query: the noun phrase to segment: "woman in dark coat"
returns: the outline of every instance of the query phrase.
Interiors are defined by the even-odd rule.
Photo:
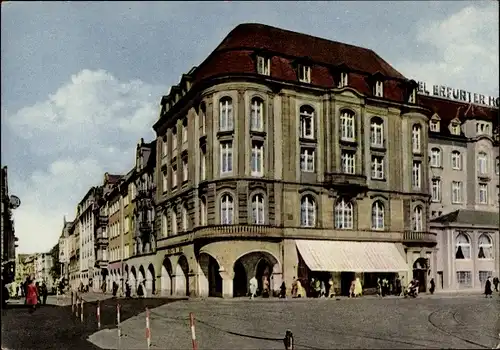
[[[485,284],[485,292],[484,292],[486,299],[489,295],[490,299],[492,296],[492,286],[491,282],[490,277],[488,277]]]
[[[431,294],[433,294],[435,290],[435,283],[433,278],[431,278],[430,283],[430,290],[429,290]]]

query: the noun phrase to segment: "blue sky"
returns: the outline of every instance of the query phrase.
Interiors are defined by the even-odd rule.
[[[124,173],[133,165],[136,142],[142,137],[148,140],[154,137],[151,127],[158,115],[160,98],[193,66],[198,65],[237,24],[245,22],[263,23],[372,49],[407,77],[490,95],[498,96],[499,57],[498,52],[498,1],[392,2],[303,2],[3,2],[1,16],[1,124],[2,165],[9,165],[10,190],[21,198],[22,204],[14,216],[21,253],[47,250],[56,243],[62,228],[63,214],[73,220],[76,205],[90,186],[102,183],[103,172]]]

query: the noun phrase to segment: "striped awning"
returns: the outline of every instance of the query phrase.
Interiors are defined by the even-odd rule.
[[[296,240],[296,244],[301,256],[311,271],[342,272],[397,272],[408,271],[408,266],[395,243],[379,242],[334,241],[318,240]]]

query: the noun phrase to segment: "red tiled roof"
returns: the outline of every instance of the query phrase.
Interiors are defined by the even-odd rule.
[[[192,74],[194,84],[202,80],[219,75],[235,73],[248,74],[256,74],[256,65],[252,56],[257,50],[264,50],[272,54],[271,67],[271,78],[298,83],[297,74],[293,66],[294,60],[306,57],[312,61],[311,70],[311,84],[319,87],[330,88],[334,87],[334,79],[330,68],[345,64],[349,69],[348,86],[368,96],[372,96],[372,89],[366,78],[378,72],[387,78],[384,89],[385,99],[401,102],[405,101],[406,87],[401,83],[408,80],[372,50],[273,27],[261,24],[240,24],[227,35],[221,43],[197,69]]]
[[[490,108],[485,106],[480,106],[475,104],[467,103],[430,96],[422,95],[418,95],[418,104],[429,109],[440,117],[441,121],[441,134],[449,134],[448,126],[451,121],[457,117],[462,123],[467,119],[478,119],[492,121],[494,128],[498,126],[499,110],[494,108]]]

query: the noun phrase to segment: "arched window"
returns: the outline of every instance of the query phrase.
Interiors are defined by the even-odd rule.
[[[304,227],[315,227],[316,225],[316,206],[315,201],[313,197],[309,195],[307,195],[302,198],[301,203],[301,215],[300,213],[301,221],[301,226]]]
[[[423,210],[421,206],[417,206],[414,208],[413,215],[413,231],[415,231],[420,232],[418,231],[423,231]]]
[[[412,128],[412,149],[413,153],[420,153],[421,149],[421,126],[417,124],[415,124]]]
[[[432,148],[431,151],[431,162],[430,166],[433,167],[440,167],[441,165],[441,150],[438,148]]]
[[[455,258],[458,259],[470,259],[471,257],[471,245],[468,236],[462,233],[459,233],[456,238],[456,253]]]
[[[384,206],[382,202],[381,201],[377,201],[373,203],[372,208],[372,229],[377,230],[382,230],[385,228],[384,217]]]
[[[314,109],[310,106],[305,105],[300,107],[300,138],[314,139]]]
[[[371,119],[370,132],[370,141],[372,146],[379,147],[383,147],[384,141],[383,143],[384,139],[383,120],[379,117],[375,117]]]
[[[262,99],[256,97],[252,99],[250,108],[251,112],[250,121],[251,126],[251,130],[257,131],[261,131],[263,130],[264,112],[264,104],[262,100]]]
[[[207,209],[206,200],[203,196],[200,201],[200,225],[203,226],[207,225]]]
[[[340,122],[341,122],[340,128],[341,126],[341,135],[340,135],[342,140],[353,141],[355,140],[355,117],[353,112],[348,110],[345,110],[341,112]]]
[[[175,210],[172,210],[171,213],[171,219],[172,231],[172,235],[176,235],[177,233],[177,214]]]
[[[225,194],[221,197],[220,206],[220,218],[221,224],[226,225],[232,225],[234,221],[234,206],[233,199],[230,194]]]
[[[257,194],[252,197],[252,223],[255,224],[261,225],[265,223],[264,196],[261,194]]]
[[[185,205],[183,205],[182,210],[182,229],[183,231],[187,231],[188,229],[188,213],[187,209]]]
[[[481,234],[478,241],[478,248],[479,246],[478,257],[480,259],[494,259],[493,250],[493,246],[491,238],[486,234]]]
[[[452,169],[456,170],[460,170],[462,166],[462,162],[461,155],[459,151],[452,151],[451,158],[452,165]]]
[[[351,202],[344,199],[340,199],[342,200],[338,201],[335,207],[335,227],[338,229],[353,229],[353,206]]]
[[[164,212],[162,216],[162,233],[163,237],[167,237],[168,235],[168,217],[166,212]]]
[[[233,110],[232,99],[228,97],[225,97],[220,100],[219,107],[219,125],[220,131],[229,131],[233,130]]]

